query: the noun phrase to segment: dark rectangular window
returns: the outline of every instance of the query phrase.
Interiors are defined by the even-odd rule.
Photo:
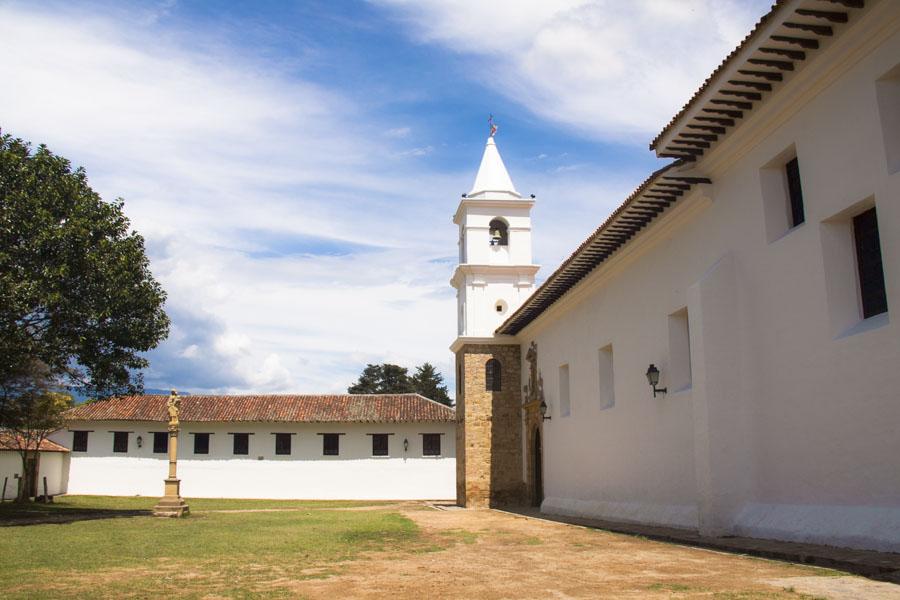
[[[291,434],[285,433],[275,433],[275,455],[291,455]]]
[[[791,227],[795,227],[801,224],[805,221],[805,214],[804,210],[802,189],[799,168],[798,159],[794,158],[785,165],[785,170],[787,179],[791,221]]]
[[[335,456],[339,455],[339,441],[340,437],[339,434],[333,433],[323,434],[323,455],[330,456]]]
[[[88,444],[88,431],[73,431],[73,438],[72,451],[77,452],[87,452]]]
[[[194,436],[194,454],[200,455],[209,454],[210,434],[208,433],[196,433]]]
[[[864,318],[868,318],[888,311],[876,209],[874,207],[854,217],[853,222],[860,290]]]
[[[372,434],[372,456],[388,456],[388,434]]]
[[[233,433],[233,455],[249,455],[249,433]]]
[[[441,434],[425,433],[427,434],[422,434],[423,438],[423,456],[441,456]]]
[[[153,432],[153,453],[164,454],[168,452],[168,442],[169,434],[166,432]]]
[[[113,432],[114,436],[113,445],[113,452],[120,453],[127,453],[128,449],[128,432]]]

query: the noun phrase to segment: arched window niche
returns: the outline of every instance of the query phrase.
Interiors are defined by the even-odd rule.
[[[500,361],[494,358],[490,358],[485,365],[485,381],[486,391],[492,391],[497,392],[502,391],[502,371]]]
[[[505,220],[499,218],[495,218],[490,221],[489,226],[490,246],[508,246],[509,240],[508,225]]]

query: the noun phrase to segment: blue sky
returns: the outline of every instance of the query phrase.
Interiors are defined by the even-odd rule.
[[[370,2],[0,2],[0,128],[50,148],[86,168],[92,184],[107,200],[121,195],[134,227],[145,236],[154,272],[168,292],[173,335],[150,355],[147,386],[188,391],[331,392],[344,390],[367,362],[391,361],[410,366],[429,360],[451,378],[449,345],[455,333],[455,300],[449,282],[456,254],[456,233],[450,221],[461,193],[469,190],[482,152],[490,112],[501,127],[496,139],[518,190],[539,197],[534,213],[535,256],[545,277],[660,162],[647,151],[647,143],[768,8],[768,2],[731,0],[562,0],[555,2],[448,0],[374,0]]]

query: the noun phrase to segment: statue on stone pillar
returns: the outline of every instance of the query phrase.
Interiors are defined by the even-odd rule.
[[[180,419],[180,399],[176,390],[172,389],[166,405],[169,418],[168,427],[168,449],[169,463],[168,476],[164,481],[164,496],[154,508],[153,514],[157,516],[178,517],[188,515],[189,507],[180,495],[180,481],[177,477],[177,448]]]
[[[180,399],[176,392],[173,388],[167,402],[167,407],[169,418],[169,423],[168,428],[170,432],[177,432],[179,425]]]

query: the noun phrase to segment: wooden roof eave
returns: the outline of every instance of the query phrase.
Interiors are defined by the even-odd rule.
[[[647,227],[683,194],[697,185],[711,183],[708,178],[702,177],[675,175],[675,168],[684,166],[686,162],[675,162],[654,173],[617,208],[598,229],[582,243],[532,295],[528,300],[495,331],[499,334],[515,335],[626,244],[638,233]],[[665,192],[656,189],[657,187],[668,188]],[[679,194],[661,196],[661,193],[673,194],[674,191]]]

